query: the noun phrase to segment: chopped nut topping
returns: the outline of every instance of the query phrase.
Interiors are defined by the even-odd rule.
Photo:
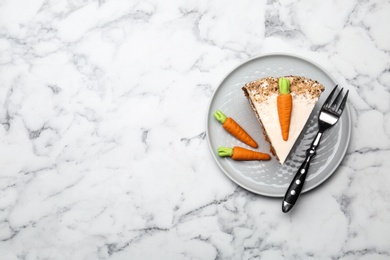
[[[298,95],[306,95],[310,98],[318,98],[324,90],[324,86],[317,81],[301,76],[293,76],[285,76],[290,82],[290,93]],[[265,101],[266,97],[272,94],[279,94],[279,87],[278,82],[279,78],[271,77],[265,77],[248,83],[243,87],[254,97],[255,101],[260,102]]]

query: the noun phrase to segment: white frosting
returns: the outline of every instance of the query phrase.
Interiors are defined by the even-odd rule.
[[[306,123],[314,107],[317,100],[316,99],[308,98],[304,95],[296,95],[292,93],[293,99],[293,106],[290,125],[289,137],[287,141],[283,140],[280,127],[277,109],[277,94],[271,94],[268,99],[261,103],[255,102],[254,104],[268,136],[276,153],[279,158],[281,164],[283,164]]]

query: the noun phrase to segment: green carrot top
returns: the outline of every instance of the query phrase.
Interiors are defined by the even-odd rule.
[[[225,147],[219,147],[218,150],[218,155],[222,157],[231,157],[233,154],[233,148]]]
[[[288,79],[283,77],[282,77],[280,78],[279,79],[279,86],[280,94],[289,94],[290,92],[290,83]]]
[[[223,124],[226,120],[228,118],[219,110],[217,110],[214,115],[214,116],[219,122]]]

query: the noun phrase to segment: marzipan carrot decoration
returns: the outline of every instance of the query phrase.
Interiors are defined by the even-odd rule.
[[[218,155],[221,157],[230,157],[234,160],[242,161],[253,160],[270,160],[270,155],[265,153],[255,151],[244,148],[237,146],[232,147],[234,148],[224,147],[219,147],[218,150]]]
[[[282,77],[282,78],[279,79],[279,89],[280,93],[277,98],[277,107],[279,119],[283,140],[286,141],[288,140],[290,124],[292,108],[292,96],[290,93],[290,83],[288,79]]]
[[[258,146],[257,144],[245,130],[237,123],[231,118],[226,117],[221,111],[217,110],[214,115],[214,116],[222,125],[224,129],[239,140],[248,145],[254,148],[257,148]]]

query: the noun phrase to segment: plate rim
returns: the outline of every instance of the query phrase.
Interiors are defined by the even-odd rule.
[[[229,179],[242,188],[255,194],[267,197],[280,198],[284,196],[284,194],[273,194],[265,192],[260,192],[249,187],[244,184],[240,183],[227,173],[218,160],[216,156],[213,152],[213,146],[212,148],[209,132],[209,115],[212,104],[215,97],[218,91],[222,84],[226,79],[229,76],[235,71],[246,64],[258,59],[273,56],[285,56],[293,58],[302,60],[309,63],[313,65],[319,69],[329,77],[333,82],[337,84],[335,78],[326,70],[320,65],[318,63],[300,55],[293,54],[286,52],[269,52],[254,56],[240,63],[227,72],[218,83],[209,101],[207,109],[206,124],[206,137],[210,151],[214,160],[217,164],[219,168]],[[349,129],[346,133],[347,137],[346,144],[341,151],[339,158],[334,164],[329,171],[329,173],[325,175],[323,180],[314,185],[310,187],[303,187],[302,194],[311,191],[326,182],[337,170],[344,159],[349,147],[350,143],[351,136],[352,130],[352,124],[350,108],[348,101],[343,113],[347,113],[347,124]],[[292,174],[291,178],[292,180],[293,176]]]

